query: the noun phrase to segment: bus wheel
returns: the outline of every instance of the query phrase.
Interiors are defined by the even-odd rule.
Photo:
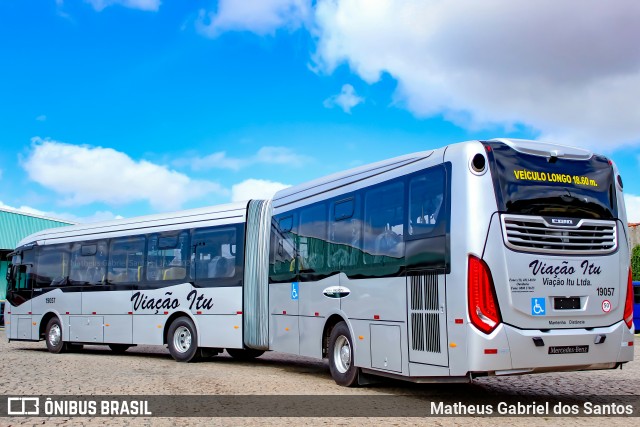
[[[226,350],[229,355],[235,359],[244,361],[251,360],[255,358],[260,357],[265,352],[261,350],[249,349],[231,349],[227,348]]]
[[[113,352],[117,354],[121,354],[127,351],[131,346],[132,345],[124,344],[108,344],[109,347],[112,351]]]
[[[62,332],[61,321],[56,317],[52,317],[49,321],[46,328],[46,341],[47,349],[52,353],[60,353],[66,351],[68,347],[63,341]]]
[[[181,317],[173,321],[168,331],[168,335],[167,340],[170,353],[175,360],[181,362],[186,362],[195,361],[197,354],[197,342],[198,342],[196,329],[194,324],[190,318],[186,317]]]
[[[354,348],[347,324],[344,322],[340,322],[332,330],[329,341],[329,359],[330,371],[333,378],[338,385],[350,387],[357,384],[358,370],[354,363]]]

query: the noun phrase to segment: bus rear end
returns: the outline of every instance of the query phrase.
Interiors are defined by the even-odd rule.
[[[477,375],[613,368],[633,359],[633,297],[625,212],[622,196],[622,182],[613,163],[606,158],[581,149],[531,141],[493,140],[482,143],[497,207],[488,219],[488,230],[474,230],[486,237],[481,252],[467,254],[467,307],[469,326],[468,370]]]

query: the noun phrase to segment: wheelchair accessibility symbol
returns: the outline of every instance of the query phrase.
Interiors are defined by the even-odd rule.
[[[545,303],[545,299],[543,298],[532,298],[531,301],[531,314],[534,316],[544,316],[546,313]]]
[[[294,300],[298,300],[298,282],[292,282],[291,287],[291,299]]]

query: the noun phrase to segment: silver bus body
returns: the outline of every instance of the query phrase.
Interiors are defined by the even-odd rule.
[[[126,290],[85,289],[71,293],[63,286],[32,289],[32,297],[18,305],[6,304],[7,335],[10,340],[47,340],[47,324],[53,316],[60,319],[62,339],[68,343],[168,344],[173,356],[181,344],[176,320],[186,316],[194,324],[195,346],[217,352],[225,348],[234,356],[258,355],[270,350],[318,358],[328,357],[334,378],[343,386],[365,381],[362,372],[417,381],[467,381],[477,376],[613,368],[633,359],[633,327],[628,318],[629,249],[622,186],[614,163],[583,149],[531,141],[493,140],[465,142],[376,163],[282,190],[273,199],[45,231],[25,238],[17,251],[54,244],[113,239],[124,236],[145,235],[147,256]],[[169,286],[148,286],[152,243],[150,235],[187,229],[191,245],[184,281],[168,281]],[[218,282],[216,276],[194,276],[193,269],[239,258],[217,252],[199,253],[198,229],[236,225],[244,252],[241,282]],[[172,268],[163,265],[164,276]]]

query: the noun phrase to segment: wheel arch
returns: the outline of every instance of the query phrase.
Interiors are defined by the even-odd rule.
[[[334,327],[339,323],[344,321],[352,334],[351,327],[346,318],[339,314],[333,314],[326,320],[322,335],[322,358],[328,357],[329,338]]]
[[[198,341],[198,345],[201,338],[200,329],[196,320],[191,314],[184,311],[176,311],[169,316],[165,322],[163,330],[163,344],[168,344],[167,337],[169,329],[172,323],[177,319],[181,317],[187,317],[195,324]]]
[[[46,328],[49,322],[52,318],[57,317],[60,323],[62,330],[63,338],[65,338],[64,327],[64,323],[61,317],[58,313],[53,311],[49,311],[43,315],[40,321],[39,328],[38,340],[44,339],[46,332]]]

